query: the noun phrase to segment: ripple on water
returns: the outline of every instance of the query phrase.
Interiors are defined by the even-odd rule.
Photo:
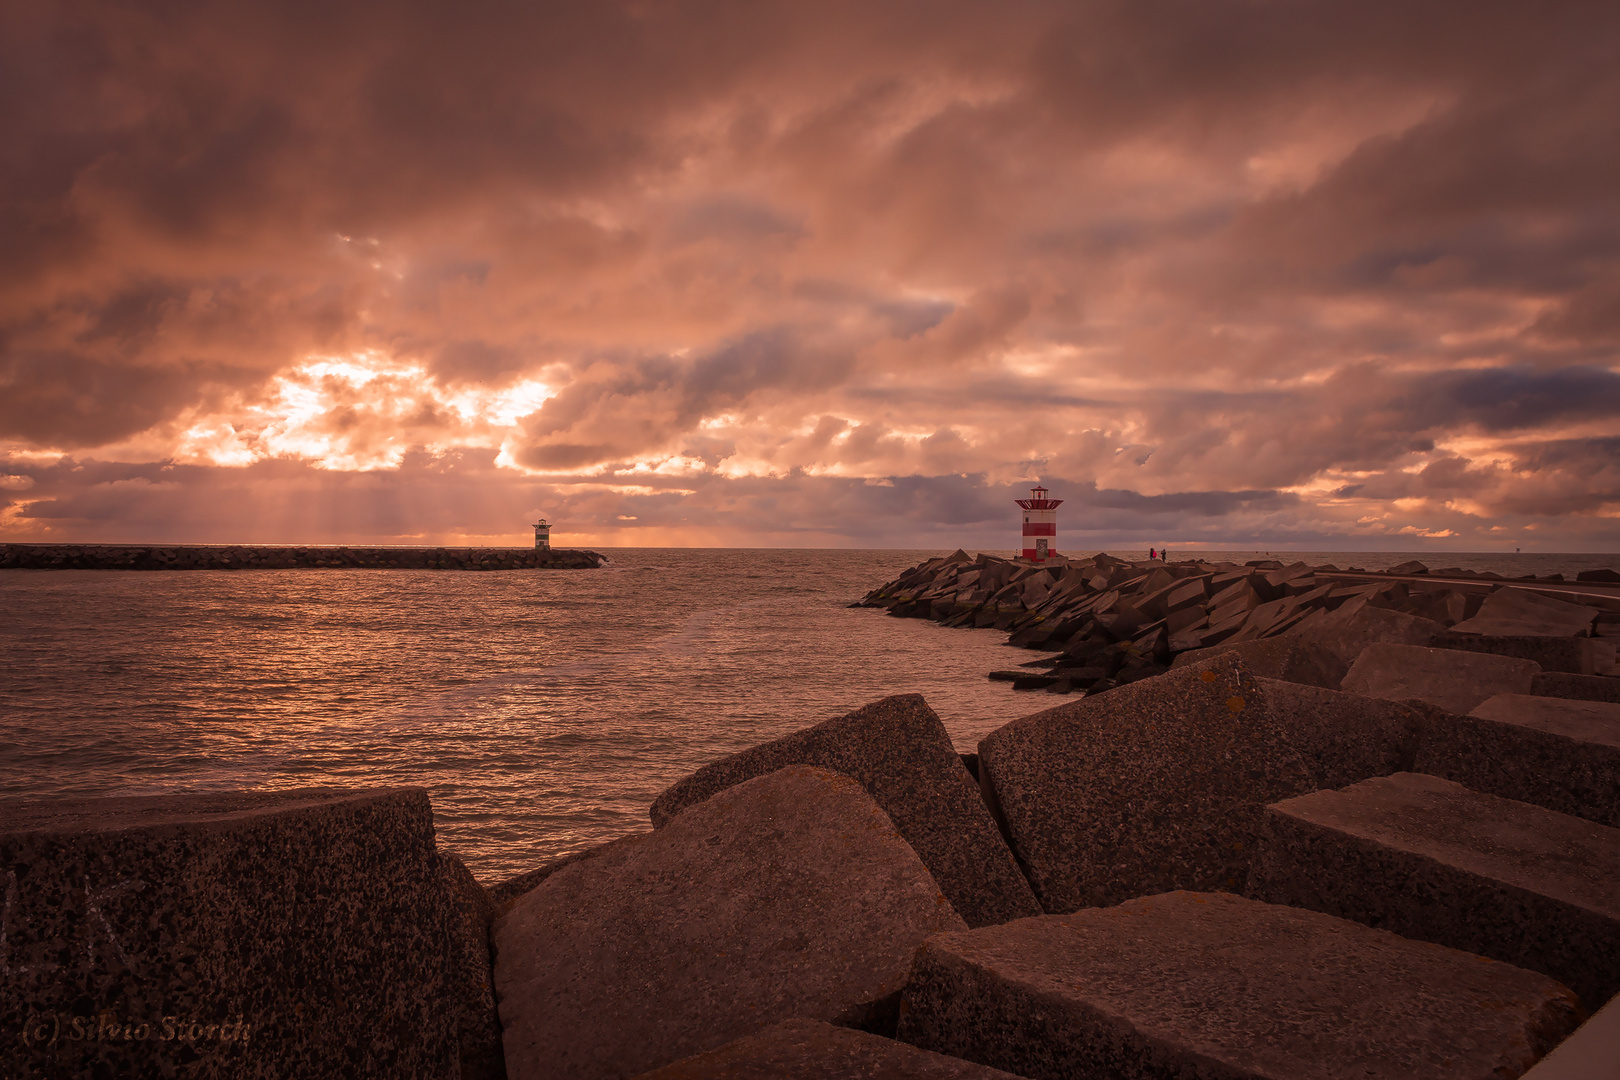
[[[249,571],[230,573],[0,572],[0,650],[0,796],[83,796],[333,785],[418,784],[432,792],[441,842],[464,855],[481,879],[496,880],[548,859],[647,825],[646,808],[663,788],[706,762],[896,692],[923,692],[964,751],[999,724],[1051,703],[985,680],[986,671],[1028,659],[993,631],[952,630],[845,605],[932,552],[622,550],[600,571],[481,573],[344,570]],[[1308,560],[1383,567],[1379,555],[1328,553]],[[1471,565],[1451,556],[1430,565]]]

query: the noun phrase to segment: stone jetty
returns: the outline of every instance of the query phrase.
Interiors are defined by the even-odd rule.
[[[157,571],[342,568],[488,571],[496,570],[597,568],[605,562],[605,556],[590,550],[515,548],[309,546],[278,545],[99,545],[77,544],[0,544],[0,569]]]
[[[1415,561],[1381,573],[1261,559],[1247,563],[1131,562],[1100,553],[1086,558],[1054,558],[1042,563],[960,551],[924,562],[873,590],[854,606],[883,608],[896,617],[928,618],[951,627],[993,628],[1008,632],[1010,644],[1057,654],[1016,668],[989,673],[1017,688],[1094,694],[1168,671],[1179,659],[1275,638],[1322,643],[1350,666],[1372,642],[1463,650],[1533,661],[1538,671],[1588,676],[1614,672],[1620,631],[1620,589],[1614,589],[1613,571],[1583,571],[1579,596],[1560,592],[1563,576],[1514,579],[1457,569],[1432,571]],[[1580,697],[1608,689],[1572,681],[1565,696]]]
[[[1620,700],[1610,650],[1620,608],[1605,594],[1511,595],[1504,583],[1383,578],[1309,567],[1138,566],[1100,556],[1047,568],[963,555],[926,564],[866,601],[967,625],[982,620],[1053,654],[1029,668],[1072,694],[990,732],[972,754],[958,754],[922,697],[899,694],[703,766],[653,800],[645,828],[486,887],[435,841],[427,795],[414,789],[320,790],[0,804],[0,1076],[588,1078],[1163,1077],[1575,1080],[1614,1074],[1620,1030]]]

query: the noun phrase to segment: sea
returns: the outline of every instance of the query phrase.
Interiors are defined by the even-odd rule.
[[[1002,724],[1057,702],[987,680],[987,672],[1033,659],[994,630],[954,629],[850,606],[869,590],[941,551],[872,550],[606,549],[611,562],[598,570],[481,572],[317,569],[222,572],[0,571],[0,797],[55,798],[321,787],[421,786],[431,795],[439,844],[457,853],[488,884],[648,825],[647,809],[660,791],[705,763],[899,692],[923,694],[962,752]],[[1171,556],[1242,562],[1263,558],[1380,570],[1409,560],[1517,576],[1620,566],[1620,555],[1171,551]],[[1144,559],[1146,551],[1113,551],[1118,557]]]

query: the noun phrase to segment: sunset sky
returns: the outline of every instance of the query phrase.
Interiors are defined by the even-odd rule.
[[[1059,546],[1620,551],[1620,3],[1130,0],[1111,3],[332,3],[91,2],[0,7],[0,540],[530,543],[529,521],[546,514],[559,545],[1013,547],[1019,498],[1038,480],[1061,499]]]

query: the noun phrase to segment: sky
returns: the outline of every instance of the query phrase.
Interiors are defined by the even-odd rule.
[[[1059,499],[1059,550],[1113,547],[1620,551],[1620,5],[1605,2],[1245,0],[481,3],[91,1],[0,6],[0,541],[526,544],[544,514],[558,546],[1015,547],[1019,498],[1038,482]]]

